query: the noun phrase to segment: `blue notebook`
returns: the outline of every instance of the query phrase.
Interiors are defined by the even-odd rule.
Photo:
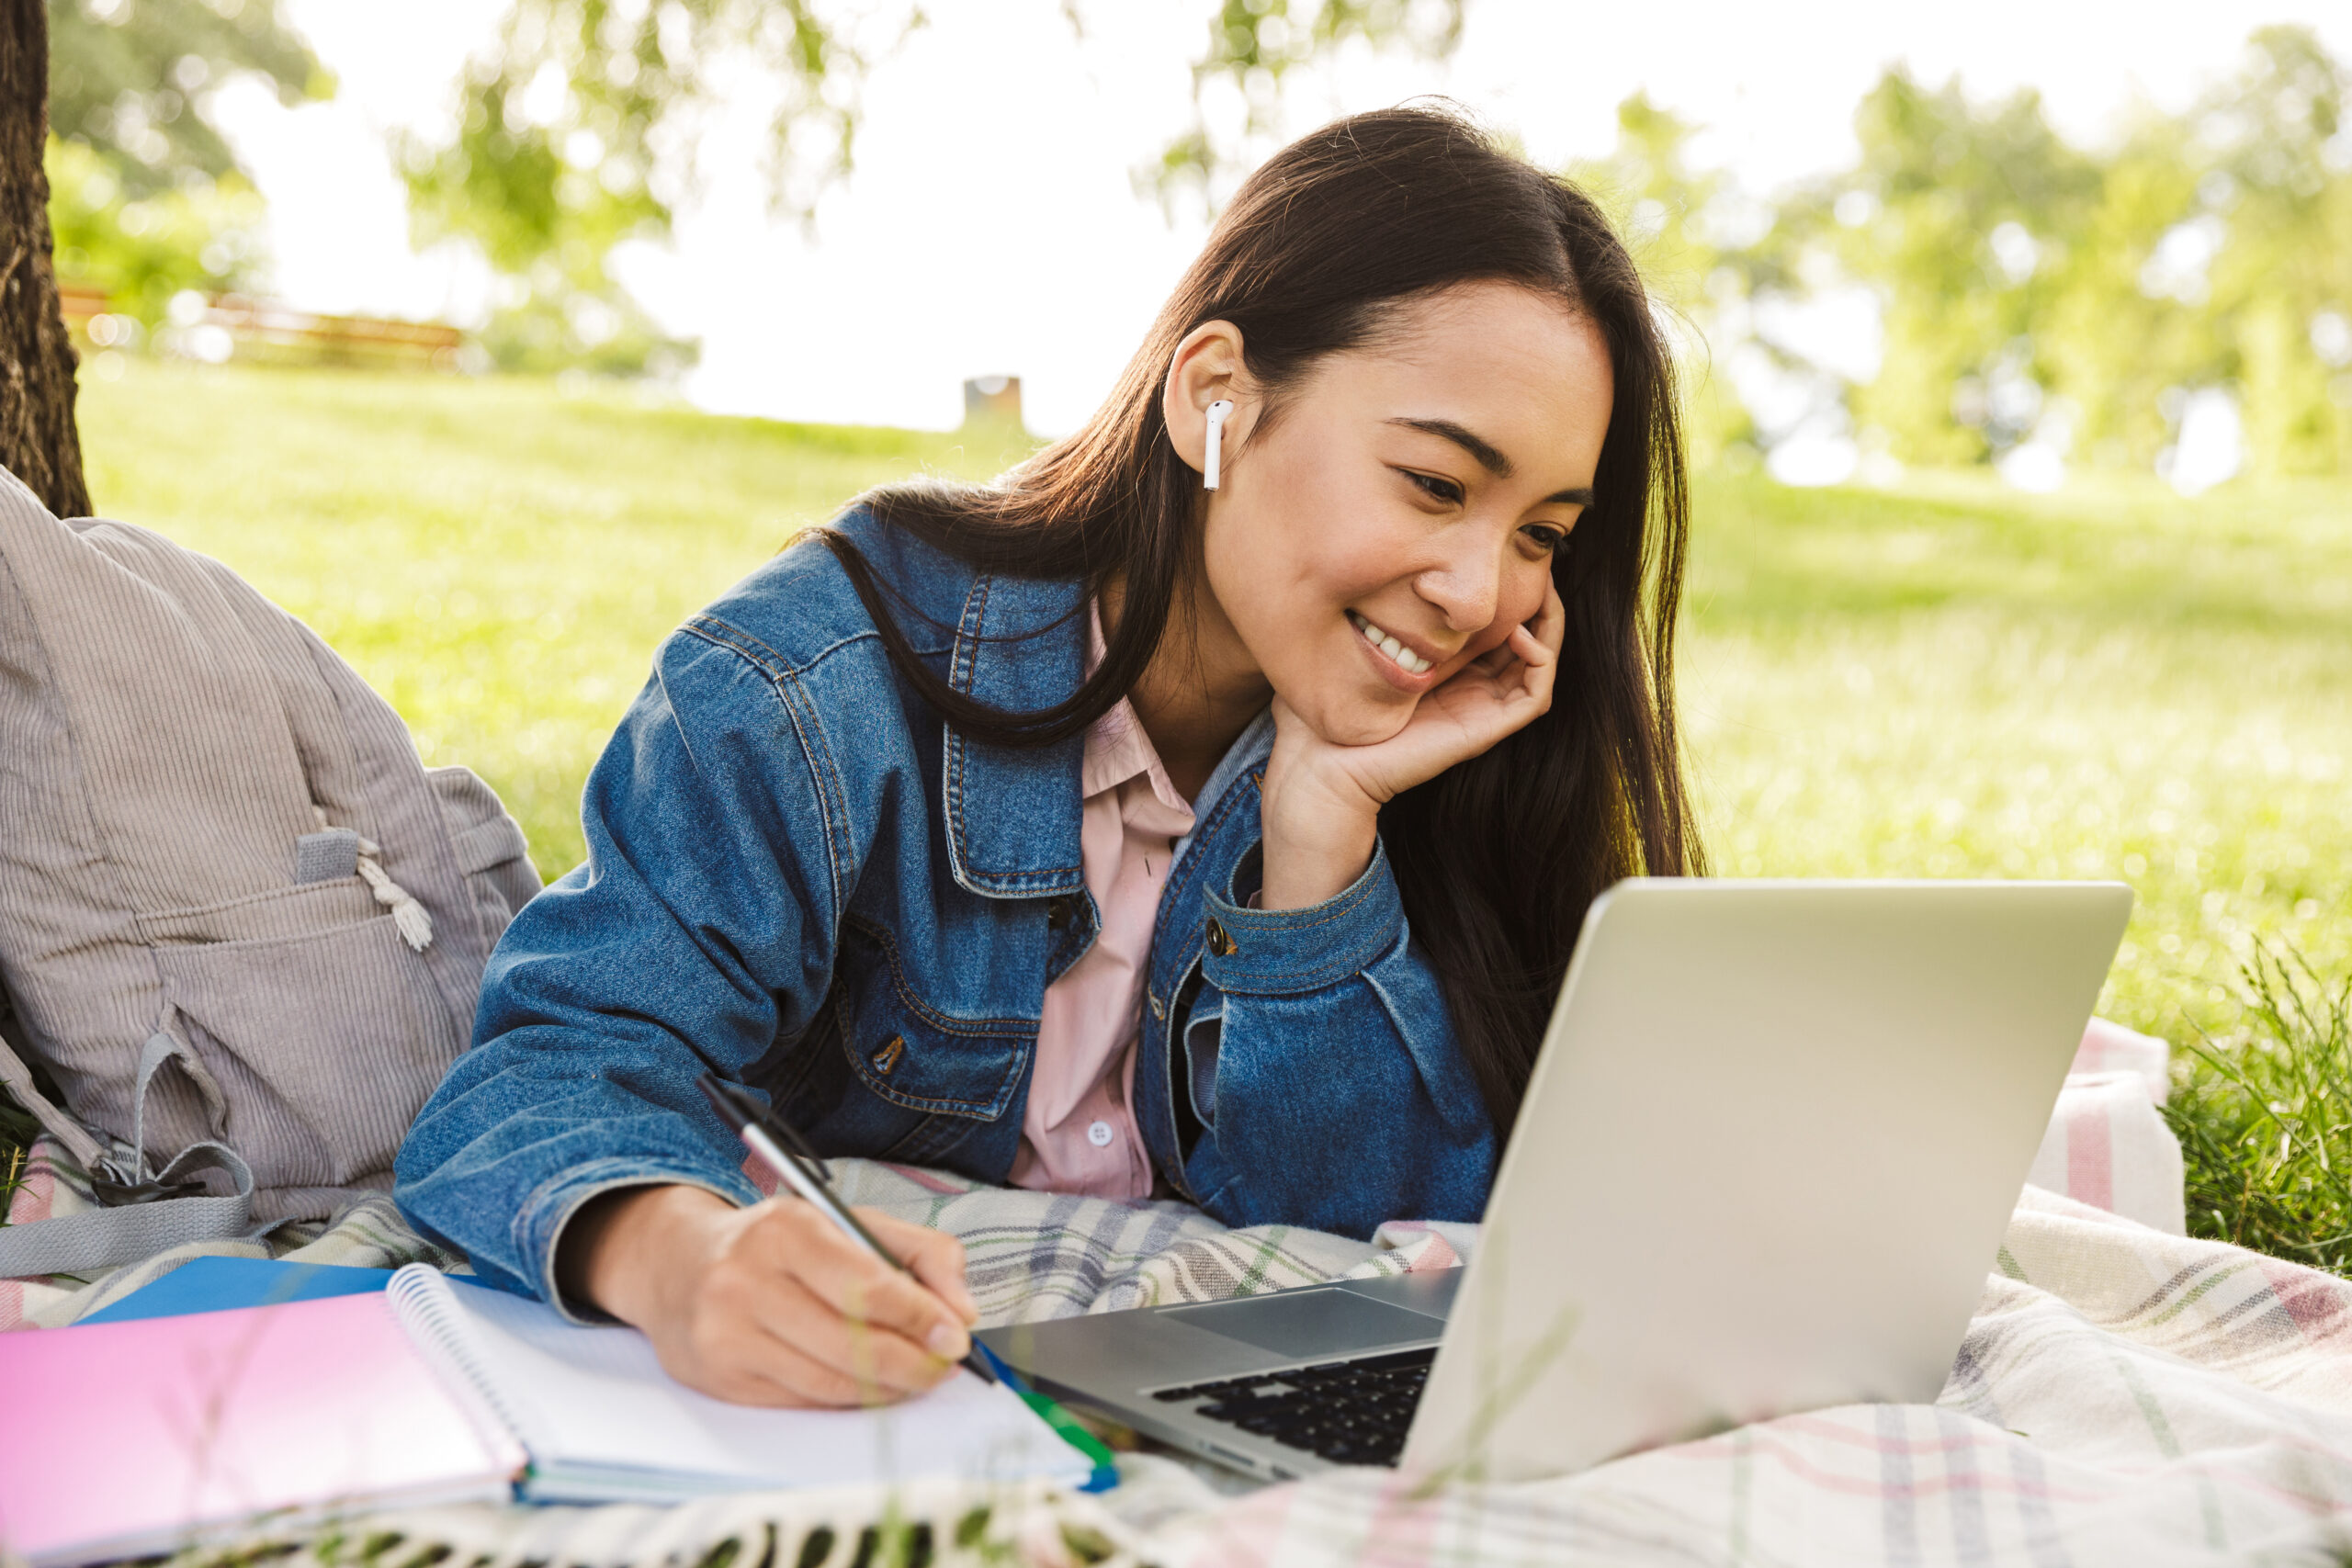
[[[383,1291],[392,1275],[390,1269],[228,1257],[198,1257],[114,1303],[78,1320],[78,1325],[187,1314]]]

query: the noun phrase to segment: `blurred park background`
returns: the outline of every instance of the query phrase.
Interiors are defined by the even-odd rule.
[[[2352,1253],[2352,1071],[2340,989],[2352,970],[2352,8],[1990,5],[1957,20],[1843,4],[1770,19],[1696,0],[1609,20],[1526,0],[999,0],[922,13],[895,0],[532,0],[362,8],[274,0],[54,0],[51,173],[58,266],[82,340],[82,433],[96,506],[220,557],[316,627],[403,712],[428,761],[469,763],[506,796],[549,877],[575,862],[580,783],[669,627],[861,488],[921,468],[984,478],[1086,417],[1239,175],[1280,141],[1336,113],[1445,92],[1618,212],[1682,342],[1699,478],[1682,702],[1714,866],[1726,874],[2121,877],[2141,900],[2103,1010],[2216,1055],[2182,1067],[2200,1226],[2342,1265]],[[2242,968],[2263,952],[2308,965],[2305,1015],[2250,993]],[[959,426],[962,378],[994,374],[1028,400]],[[2245,1213],[2255,1190],[2301,1193],[2258,1235]]]

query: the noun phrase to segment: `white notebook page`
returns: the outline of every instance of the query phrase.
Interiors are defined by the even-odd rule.
[[[506,1419],[534,1461],[539,1496],[693,1495],[717,1490],[904,1482],[941,1476],[1006,1482],[1046,1474],[1081,1483],[1091,1467],[1008,1390],[962,1371],[922,1398],[870,1411],[777,1411],[729,1404],[686,1389],[664,1373],[645,1337],[631,1328],[572,1325],[544,1304],[410,1265],[395,1279],[392,1299],[422,1347],[457,1361]]]

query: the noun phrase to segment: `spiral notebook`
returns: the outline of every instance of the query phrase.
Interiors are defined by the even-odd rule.
[[[409,1265],[385,1292],[0,1337],[0,1552],[51,1568],[158,1553],[233,1535],[258,1520],[282,1526],[383,1507],[469,1501],[672,1502],[727,1491],[958,1478],[1005,1483],[1040,1476],[1083,1483],[1092,1468],[1008,1390],[962,1372],[924,1398],[876,1410],[810,1412],[747,1409],[704,1397],[673,1382],[634,1329],[569,1325],[548,1307]]]
[[[1093,1469],[1006,1387],[986,1383],[965,1371],[918,1401],[867,1411],[775,1411],[726,1404],[686,1389],[663,1373],[649,1342],[635,1329],[570,1325],[545,1305],[410,1265],[396,1272],[386,1294],[391,1308],[426,1357],[471,1392],[530,1457],[521,1495],[547,1502],[673,1501],[727,1491],[910,1481],[944,1476],[1006,1483],[1041,1476],[1083,1484]]]

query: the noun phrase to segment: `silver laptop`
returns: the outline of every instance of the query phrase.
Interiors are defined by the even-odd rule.
[[[1508,1481],[1562,1474],[1632,1451],[1795,1411],[1860,1401],[1930,1402],[1940,1391],[2128,919],[2132,894],[2120,884],[1630,880],[1590,908],[1467,1268],[991,1329],[980,1337],[1049,1394],[1262,1480],[1292,1479],[1342,1463],[1400,1464],[1412,1472]]]

